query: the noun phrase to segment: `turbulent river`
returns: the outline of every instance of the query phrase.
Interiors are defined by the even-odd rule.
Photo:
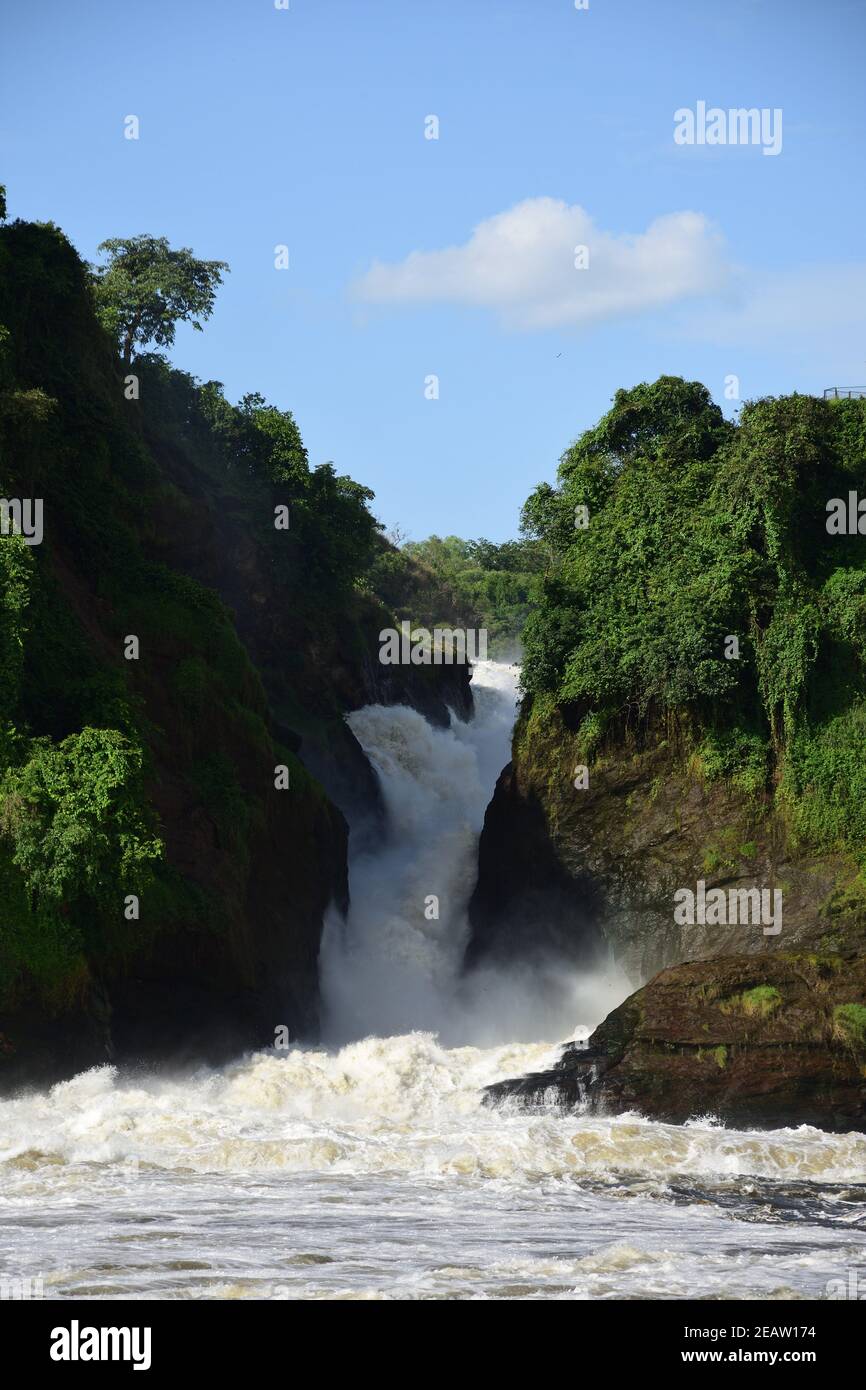
[[[481,1108],[479,1089],[494,1080],[543,1067],[557,1055],[556,1042],[592,1028],[630,989],[613,969],[595,978],[569,978],[552,966],[531,972],[460,974],[480,824],[496,777],[507,756],[514,701],[514,671],[495,663],[480,663],[473,678],[477,715],[470,724],[435,731],[411,709],[371,707],[350,717],[352,726],[380,775],[390,823],[387,843],[361,851],[352,863],[350,919],[328,921],[322,950],[323,1044],[254,1054],[220,1070],[202,1068],[173,1076],[103,1066],[51,1089],[0,1103],[0,1279],[32,1279],[48,1298],[359,1299],[820,1298],[864,1258],[866,1136],[830,1136],[812,1128],[737,1133],[703,1118],[679,1128],[640,1119]]]

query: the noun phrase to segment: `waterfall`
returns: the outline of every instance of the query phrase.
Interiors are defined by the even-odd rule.
[[[351,910],[345,923],[335,911],[326,922],[321,957],[324,1039],[339,1045],[369,1035],[392,1036],[420,1029],[438,1034],[449,1045],[564,1039],[587,1033],[629,990],[617,973],[590,978],[551,960],[548,967],[490,968],[463,975],[462,964],[469,933],[467,909],[476,879],[478,837],[497,776],[509,758],[516,699],[518,668],[485,660],[473,667],[474,718],[465,724],[454,718],[449,729],[433,729],[418,712],[403,706],[369,706],[350,716],[351,725],[380,779],[387,812],[383,842],[353,855],[350,865]]]
[[[372,851],[359,849],[352,862],[350,919],[331,918],[321,954],[326,1044],[264,1049],[221,1067],[98,1067],[50,1089],[0,1101],[0,1179],[3,1185],[4,1267],[16,1278],[43,1280],[46,1298],[325,1299],[729,1297],[732,1287],[751,1298],[824,1297],[862,1257],[860,1180],[866,1161],[866,1135],[826,1135],[807,1126],[767,1133],[731,1131],[706,1118],[676,1127],[639,1118],[480,1105],[482,1088],[503,1078],[548,1069],[559,1055],[555,1042],[591,1027],[617,1000],[617,981],[588,979],[552,961],[548,971],[462,971],[478,832],[499,768],[507,760],[516,672],[495,663],[479,663],[474,672],[475,719],[436,731],[411,709],[372,707],[352,715],[352,725],[379,773],[388,814],[384,841]],[[441,900],[438,919],[425,917],[424,902],[434,894]]]

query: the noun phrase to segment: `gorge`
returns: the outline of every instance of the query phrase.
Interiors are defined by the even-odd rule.
[[[60,1297],[280,1298],[718,1296],[733,1285],[755,1297],[822,1297],[855,1258],[866,1144],[866,898],[861,877],[865,574],[858,535],[822,547],[824,499],[862,469],[865,403],[793,397],[753,404],[734,427],[699,384],[672,377],[618,393],[611,411],[564,454],[558,486],[537,488],[523,514],[525,541],[398,548],[368,510],[372,493],[328,464],[311,470],[295,419],[252,393],[236,404],[153,353],[136,356],[139,398],[128,400],[113,345],[94,314],[88,269],[55,226],[15,222],[0,229],[0,492],[46,499],[44,537],[0,536],[0,1154],[12,1267]],[[494,626],[494,658],[469,664],[381,663],[380,633]],[[702,882],[708,894],[782,893],[781,933],[674,914],[675,892]],[[723,634],[741,633],[738,670],[721,657]],[[510,659],[527,608],[523,669]],[[142,905],[134,923],[122,914],[130,892]],[[287,505],[292,527],[274,528],[275,509]],[[460,588],[455,554],[477,587]],[[759,1251],[743,1234],[760,1224]]]

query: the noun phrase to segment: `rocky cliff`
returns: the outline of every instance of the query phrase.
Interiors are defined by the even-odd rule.
[[[631,1110],[678,1123],[705,1113],[739,1125],[817,1124],[831,1129],[866,1128],[866,906],[857,864],[848,856],[792,842],[789,828],[767,794],[755,799],[725,781],[709,782],[674,730],[610,744],[592,761],[588,788],[575,789],[572,774],[585,755],[578,736],[555,710],[524,709],[514,739],[514,760],[503,772],[484,822],[468,964],[488,958],[530,959],[538,953],[578,964],[613,957],[636,984],[648,981],[598,1027],[586,1047],[568,1046],[554,1071],[493,1086],[487,1095],[535,1104],[556,1097],[562,1102],[615,1112]],[[728,893],[766,883],[782,892],[781,932],[766,933],[763,924],[677,924],[674,912],[676,890],[699,881]]]
[[[691,741],[675,724],[610,739],[590,762],[578,729],[568,728],[568,713],[542,699],[525,703],[515,732],[512,761],[503,772],[488,810],[481,841],[479,882],[470,908],[473,927],[470,960],[492,953],[554,950],[575,958],[589,950],[612,955],[637,984],[669,964],[733,953],[764,954],[800,946],[820,952],[862,948],[865,934],[858,866],[848,854],[823,852],[793,838],[770,793],[748,794],[726,779],[709,780]],[[783,895],[782,932],[765,934],[762,924],[678,924],[675,918],[675,892],[698,882],[727,891],[764,886]],[[588,786],[575,789],[574,774],[579,766],[588,766]]]
[[[485,1097],[490,1104],[512,1099],[527,1106],[553,1102],[616,1113],[633,1110],[658,1120],[679,1123],[708,1114],[740,1128],[806,1124],[839,1131],[866,1129],[866,1006],[866,964],[864,958],[781,951],[756,960],[753,956],[728,956],[667,968],[610,1014],[585,1045],[570,1044],[553,1070],[489,1087]]]
[[[571,963],[591,957],[616,959],[638,991],[597,1029],[585,1051],[569,1047],[555,1072],[494,1087],[492,1094],[534,1101],[552,1089],[562,1100],[680,1120],[710,1112],[736,1123],[866,1126],[866,890],[863,876],[862,737],[866,666],[862,641],[864,554],[860,536],[834,536],[825,525],[826,504],[866,477],[866,412],[854,401],[840,414],[825,402],[794,397],[747,407],[737,428],[726,424],[698,385],[666,379],[618,394],[614,409],[563,456],[559,490],[539,488],[524,516],[547,542],[552,561],[543,604],[527,628],[526,695],[515,733],[512,760],[501,776],[485,820],[467,964],[502,955],[517,962],[540,952]],[[780,905],[778,922],[758,921],[748,909],[761,893]],[[717,906],[688,918],[687,894]]]
[[[386,679],[377,665],[378,629],[391,618],[364,579],[365,558],[381,545],[365,503],[371,494],[329,469],[312,473],[292,420],[251,397],[243,410],[229,407],[216,383],[202,387],[158,358],[137,360],[126,377],[94,317],[86,270],[68,241],[52,226],[15,223],[0,230],[0,492],[8,499],[40,499],[45,533],[32,547],[7,526],[0,545],[0,1086],[53,1079],[111,1060],[225,1056],[241,1047],[272,1044],[278,1027],[295,1037],[316,1035],[317,961],[324,913],[346,907],[348,833],[374,834],[381,814],[378,781],[342,716],[370,700],[409,701],[438,723],[471,709],[467,668],[411,668]],[[288,536],[274,530],[274,507],[285,502],[292,517]]]

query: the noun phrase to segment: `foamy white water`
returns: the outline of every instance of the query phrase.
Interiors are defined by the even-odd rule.
[[[101,1067],[51,1089],[0,1103],[0,1277],[42,1279],[47,1298],[363,1299],[818,1298],[864,1260],[866,1135],[830,1135],[805,1127],[764,1133],[730,1131],[705,1120],[681,1128],[641,1120],[481,1107],[480,1090],[490,1082],[548,1065],[558,1053],[550,1040],[592,1025],[628,988],[614,974],[591,980],[485,977],[467,983],[460,974],[478,827],[497,772],[506,759],[514,676],[490,662],[481,670],[475,723],[435,732],[411,711],[373,708],[353,716],[353,726],[380,772],[391,830],[379,853],[352,865],[353,909],[346,932],[331,923],[322,967],[332,1045],[254,1054],[226,1067],[171,1076]],[[431,893],[441,898],[440,921],[427,921],[418,906]]]
[[[204,1070],[171,1080],[94,1070],[41,1095],[5,1102],[0,1109],[0,1218],[4,1275],[42,1277],[48,1298],[369,1298],[824,1297],[828,1281],[863,1259],[865,1136],[831,1136],[806,1128],[764,1134],[731,1132],[705,1123],[676,1128],[627,1117],[613,1119],[480,1108],[478,1088],[502,1076],[544,1065],[554,1055],[546,1045],[443,1049],[430,1034],[364,1040],[335,1051],[295,1049],[286,1056],[261,1053],[219,1071]]]
[[[588,1032],[631,991],[628,980],[614,967],[591,977],[564,970],[560,960],[511,972],[489,968],[463,976],[462,964],[469,933],[467,908],[476,880],[478,837],[497,776],[509,759],[519,668],[485,660],[473,668],[474,717],[467,725],[454,718],[450,730],[433,729],[416,710],[372,705],[350,716],[350,724],[379,776],[388,817],[385,843],[351,861],[351,910],[346,924],[334,912],[327,923],[321,958],[324,1036],[337,1044],[374,1033],[382,1036],[428,1028],[450,1043],[558,1040]]]

